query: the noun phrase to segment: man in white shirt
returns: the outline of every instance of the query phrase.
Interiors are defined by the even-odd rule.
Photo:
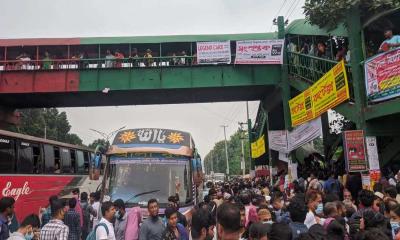
[[[322,197],[321,193],[317,191],[311,191],[307,193],[306,198],[307,206],[309,211],[306,216],[304,223],[307,227],[308,228],[317,223],[322,225],[324,219],[321,218],[317,215],[321,215],[323,214],[323,210]]]
[[[96,212],[97,217],[93,217],[93,230],[98,223],[101,218],[101,214],[100,201],[99,203],[100,198],[100,194],[99,192],[95,192],[95,193],[90,194],[91,201],[94,201],[91,206]]]
[[[96,227],[96,240],[116,240],[114,232],[114,228],[112,223],[115,217],[116,210],[113,203],[109,201],[108,202],[104,202],[101,207],[101,211],[103,216],[99,223]]]

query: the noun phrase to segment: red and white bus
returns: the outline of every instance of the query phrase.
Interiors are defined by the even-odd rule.
[[[92,180],[89,176],[89,172],[93,172],[91,167],[94,157],[94,151],[88,148],[45,139],[12,132],[0,130],[0,191],[2,197],[8,196],[16,199],[15,210],[18,221],[21,222],[26,215],[34,213],[38,215],[40,208],[48,207],[48,200],[51,195],[57,195],[61,197],[69,197],[73,188],[78,188],[89,193],[95,191],[99,186],[102,179]]]

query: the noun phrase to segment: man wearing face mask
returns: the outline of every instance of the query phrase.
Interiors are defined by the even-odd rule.
[[[308,210],[304,224],[309,228],[313,225],[318,223],[322,225],[324,220],[319,217],[319,215],[320,217],[323,213],[322,194],[318,191],[309,191],[306,196],[306,199]]]
[[[271,213],[267,207],[262,206],[257,209],[257,213],[259,222],[263,223],[264,224],[269,223],[267,224],[272,224],[272,217]]]
[[[0,240],[4,240],[8,238],[9,236],[9,227],[8,225],[9,221],[9,217],[13,216],[14,212],[14,207],[15,201],[13,198],[9,197],[4,197],[0,199]]]
[[[116,240],[124,240],[125,238],[125,232],[127,224],[127,217],[125,209],[125,204],[123,200],[122,199],[118,199],[114,201],[114,205],[116,210],[115,219],[115,227],[114,225],[115,236]]]
[[[34,231],[38,230],[40,226],[40,220],[38,216],[34,214],[27,216],[23,221],[17,231],[11,234],[8,240],[32,240],[34,236]]]

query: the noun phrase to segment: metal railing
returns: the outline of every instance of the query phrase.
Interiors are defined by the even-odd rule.
[[[176,67],[193,66],[198,65],[196,56],[168,56],[164,57],[133,57],[117,59],[115,58],[108,58],[76,59],[78,58],[70,59],[55,59],[33,60],[0,60],[0,71],[20,71],[46,70],[87,69],[97,69],[130,68],[160,67]],[[232,55],[231,64],[233,64],[235,55]],[[216,65],[214,62],[207,65]]]
[[[312,84],[319,80],[321,77],[339,62],[332,60],[294,52],[289,52],[288,50],[287,54],[288,62],[288,70],[289,74],[305,81]],[[351,66],[347,64],[345,66],[349,83],[350,97],[353,98]]]

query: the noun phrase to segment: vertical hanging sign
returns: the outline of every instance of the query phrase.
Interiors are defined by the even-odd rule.
[[[349,172],[359,172],[368,170],[365,150],[364,135],[364,130],[352,130],[350,131],[346,131],[343,133],[344,141],[345,154],[346,166],[346,170]]]

